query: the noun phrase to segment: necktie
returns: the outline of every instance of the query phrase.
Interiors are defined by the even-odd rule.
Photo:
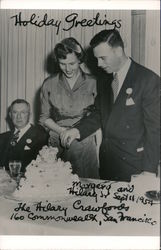
[[[17,141],[19,137],[20,130],[17,130],[16,133],[14,133],[12,138],[10,142],[11,145],[14,146],[17,144]]]
[[[114,103],[117,97],[117,93],[119,86],[119,82],[117,73],[115,73],[114,76],[112,83],[113,97],[114,97],[113,99]]]

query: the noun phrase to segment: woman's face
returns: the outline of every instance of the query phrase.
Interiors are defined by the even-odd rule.
[[[58,59],[59,64],[60,68],[64,74],[67,78],[74,78],[78,74],[80,67],[79,69],[80,65],[79,67],[80,62],[76,55],[74,54],[76,53],[69,53],[68,55],[67,53],[66,59]]]

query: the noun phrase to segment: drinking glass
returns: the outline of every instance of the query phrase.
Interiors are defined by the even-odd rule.
[[[21,165],[22,167],[21,161],[10,161],[9,164],[9,168],[10,174],[12,178],[16,178],[20,175],[21,169]]]

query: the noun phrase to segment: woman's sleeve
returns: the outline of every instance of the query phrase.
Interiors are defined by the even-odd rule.
[[[50,118],[50,105],[49,100],[51,91],[50,90],[49,83],[51,82],[45,81],[44,82],[41,88],[40,95],[40,114],[39,123],[43,126],[45,127],[44,123],[46,120],[46,119]]]

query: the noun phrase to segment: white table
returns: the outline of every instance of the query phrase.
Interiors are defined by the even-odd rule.
[[[67,222],[61,221],[36,219],[34,220],[28,218],[29,212],[24,211],[18,212],[18,216],[24,216],[24,220],[11,220],[10,218],[13,213],[17,212],[13,210],[18,206],[18,202],[6,198],[2,196],[0,198],[0,234],[7,235],[104,235],[113,236],[111,235],[120,236],[159,236],[160,222],[160,204],[158,203],[152,205],[148,204],[142,204],[148,201],[144,195],[146,190],[153,190],[154,188],[158,188],[158,178],[149,179],[141,177],[134,179],[130,184],[118,182],[111,185],[110,194],[105,198],[101,198],[101,189],[96,189],[97,197],[98,199],[97,204],[94,197],[78,196],[70,196],[60,202],[53,202],[51,198],[51,204],[56,207],[60,205],[63,207],[67,208],[67,217],[72,217],[75,215],[80,216],[84,216],[89,213],[97,214],[96,215],[97,222],[88,221],[80,222]],[[117,219],[117,223],[112,221],[104,221],[105,217],[101,211],[97,212],[86,211],[82,212],[78,207],[78,203],[78,199],[85,209],[89,206],[96,208],[101,207],[107,202],[106,208],[108,208],[108,217],[106,209],[106,216],[109,218]],[[32,213],[37,216],[42,216],[51,215],[56,217],[62,215],[64,215],[63,212],[35,212],[36,206],[27,201],[25,207],[30,206],[30,214]],[[121,212],[123,212],[123,217],[128,216],[135,218],[140,221],[127,221],[127,219],[121,222],[119,217]],[[84,180],[84,183],[93,183],[97,184],[104,181],[98,180]],[[128,197],[127,201],[121,201],[114,198],[119,195],[121,197]],[[134,184],[134,189],[131,193],[128,191],[122,191],[118,188],[125,187],[132,190]],[[125,207],[129,207],[128,212],[123,209],[119,211],[121,204],[125,203]],[[43,201],[43,205],[47,205],[47,201]],[[107,187],[111,182],[106,182]],[[103,194],[107,193],[104,188]],[[75,208],[73,208],[73,204],[75,204]]]

